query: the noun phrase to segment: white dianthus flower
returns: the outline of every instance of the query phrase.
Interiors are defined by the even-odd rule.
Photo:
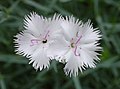
[[[92,68],[94,68],[96,65],[96,61],[101,60],[98,57],[99,53],[97,52],[102,50],[102,49],[99,45],[98,41],[101,39],[100,31],[96,28],[93,28],[92,24],[91,24],[89,19],[88,22],[87,22],[83,24],[78,18],[77,20],[72,16],[68,17],[66,17],[64,21],[61,24],[61,25],[63,29],[63,37],[59,38],[59,40],[56,40],[55,44],[51,45],[53,47],[49,47],[53,50],[57,51],[58,52],[54,54],[58,56],[57,61],[58,59],[61,63],[62,62],[66,63],[64,70],[66,75],[71,75],[75,76],[78,75],[78,71],[79,69],[82,73],[83,68],[84,70],[89,67]],[[48,51],[48,55],[50,52],[51,51]]]
[[[59,37],[61,29],[59,24],[61,23],[62,19],[61,15],[56,15],[56,14],[51,18],[47,18],[49,19],[42,17],[44,16],[40,16],[34,12],[29,15],[25,16],[24,23],[24,28],[26,29],[19,34],[14,37],[16,37],[15,41],[15,45],[17,54],[19,54],[27,57],[28,59],[29,57],[30,62],[28,63],[33,63],[33,67],[37,70],[38,69],[43,70],[41,69],[49,68],[51,58],[50,60],[50,58],[47,54],[47,50],[48,50],[50,45],[53,44],[54,44],[54,40]],[[53,51],[55,50],[50,50]]]
[[[84,23],[78,19],[76,19],[72,16],[66,17],[64,20],[61,15],[57,15],[55,14],[52,18],[48,18],[48,19],[35,13],[31,13],[30,15],[25,16],[24,22],[24,26],[25,30],[16,35],[15,44],[17,54],[19,54],[27,57],[31,61],[28,63],[33,63],[33,67],[37,70],[39,69],[41,70],[47,68],[49,68],[50,62],[50,60],[55,59],[59,61],[60,62],[65,63],[65,65],[64,70],[66,75],[74,76],[78,75],[79,69],[82,73],[82,70],[84,70],[89,67],[92,68],[96,67],[96,62],[101,59],[99,59],[98,55],[101,55],[97,52],[102,50],[103,49],[99,46],[99,42],[98,42],[101,38],[100,30],[96,29],[98,28],[93,28],[93,27],[89,20],[85,23]]]

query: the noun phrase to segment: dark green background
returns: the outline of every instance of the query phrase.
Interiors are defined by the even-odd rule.
[[[0,0],[0,89],[120,89],[120,0]],[[73,15],[77,18],[81,19],[85,22],[89,19],[91,19],[93,23],[94,27],[99,27],[102,33],[103,37],[104,38],[100,41],[104,51],[100,57],[102,62],[98,63],[98,64],[96,69],[89,69],[83,72],[83,74],[79,73],[79,76],[75,78],[73,77],[71,78],[65,75],[63,71],[64,65],[55,61],[53,61],[49,70],[47,71],[45,70],[36,72],[31,65],[28,64],[28,59],[24,58],[21,56],[15,54],[14,51],[13,36],[23,29],[23,19],[26,14],[30,14],[28,13],[32,11],[34,11],[41,15],[47,16],[47,17],[51,16],[55,13],[59,13],[65,16],[66,15]]]

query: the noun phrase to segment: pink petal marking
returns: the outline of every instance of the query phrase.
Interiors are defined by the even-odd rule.
[[[78,43],[82,37],[82,34],[78,39],[75,44],[79,44]]]
[[[40,40],[36,39],[32,39],[31,42],[32,44],[29,46],[33,46],[39,43]]]
[[[45,39],[46,39],[50,31],[48,30],[44,38]]]
[[[77,47],[76,45],[74,52],[75,56],[80,56],[80,54],[77,54]]]

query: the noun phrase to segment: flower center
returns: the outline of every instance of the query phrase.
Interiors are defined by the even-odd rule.
[[[78,44],[80,41],[82,37],[81,35],[76,41],[75,43],[72,37],[71,42],[71,43],[69,47],[73,48],[74,54],[76,56],[80,56],[80,53],[77,52],[78,48]]]
[[[46,39],[42,41],[43,44],[47,43],[47,39]]]
[[[71,43],[71,48],[74,48],[75,47],[75,43]]]

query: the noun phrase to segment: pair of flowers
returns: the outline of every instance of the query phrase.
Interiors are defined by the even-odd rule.
[[[84,70],[89,67],[93,69],[96,65],[96,61],[100,60],[98,57],[99,54],[98,51],[101,51],[102,48],[100,47],[98,42],[101,38],[100,32],[97,28],[93,28],[93,27],[89,20],[85,23],[84,23],[78,19],[74,19],[76,18],[72,16],[69,16],[64,18],[60,15],[55,14],[54,16],[50,18],[45,18],[47,17],[40,16],[34,12],[32,13],[30,13],[30,15],[25,16],[24,23],[24,28],[26,29],[16,35],[15,37],[16,37],[15,41],[16,53],[22,55],[26,57],[30,60],[29,64],[33,63],[33,67],[37,70],[39,69],[41,70],[47,68],[49,68],[50,64],[50,60],[56,59],[56,60],[65,64],[64,70],[66,75],[71,75],[75,76],[78,75],[78,74],[79,69],[82,73],[82,70]]]

